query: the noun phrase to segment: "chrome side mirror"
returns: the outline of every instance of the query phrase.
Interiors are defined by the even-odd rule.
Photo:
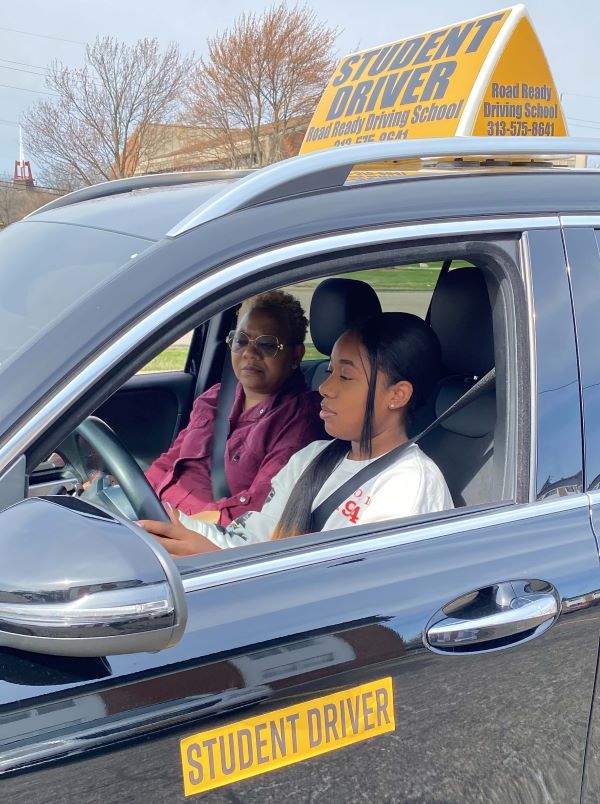
[[[137,526],[115,518],[76,498],[65,497],[29,498],[0,512],[0,645],[45,654],[86,657],[146,651],[153,652],[175,645],[184,633],[187,614],[185,594],[179,573],[173,561],[159,544]]]

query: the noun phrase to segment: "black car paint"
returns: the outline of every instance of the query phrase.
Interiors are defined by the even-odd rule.
[[[482,513],[477,530],[468,530],[468,515],[404,527],[408,540],[412,527],[419,527],[420,540],[377,551],[357,553],[353,560],[327,562],[189,594],[189,629],[178,647],[156,656],[124,656],[72,665],[73,680],[65,680],[65,665],[29,655],[28,673],[15,684],[14,654],[1,652],[0,727],[3,737],[26,712],[34,735],[17,747],[23,752],[12,767],[27,765],[35,771],[8,774],[0,784],[7,801],[49,801],[176,800],[182,793],[178,740],[213,723],[244,717],[244,707],[259,712],[386,675],[394,677],[397,732],[205,795],[211,801],[270,802],[289,798],[353,801],[364,795],[376,801],[497,801],[578,800],[598,655],[597,596],[600,585],[597,549],[586,504],[554,512],[550,508],[543,515],[519,518],[519,509],[508,506]],[[537,359],[538,467],[536,492],[582,482],[581,409],[578,387],[577,357],[567,275],[559,231],[528,232],[533,278]],[[543,579],[554,585],[562,600],[558,623],[543,636],[507,650],[456,656],[437,656],[424,647],[421,634],[434,611],[463,593],[503,580],[520,578]],[[351,645],[358,659],[298,674],[289,672],[272,684],[246,681],[238,666],[266,647],[292,652],[299,641],[331,637]],[[63,713],[63,730],[53,730],[71,757],[55,765],[50,759],[36,729],[47,715],[46,704]],[[522,198],[512,184],[510,207],[538,214],[543,193]],[[150,304],[149,296],[129,313],[120,297],[109,326],[118,326]],[[584,194],[579,206],[567,198],[564,209],[594,209]],[[454,216],[468,215],[457,195],[451,209]],[[579,356],[583,366],[583,333],[578,329]],[[68,723],[74,707],[80,714],[80,723]],[[182,283],[182,275],[171,278],[171,289]],[[479,213],[491,215],[489,198]],[[443,215],[439,204],[428,216]],[[594,799],[588,773],[588,801]],[[153,294],[155,300],[166,292],[164,286]],[[367,207],[375,218],[382,208]],[[526,177],[534,185],[545,177]],[[155,261],[143,261],[154,272]]]
[[[60,739],[75,753],[95,745],[107,752],[95,761],[86,755],[65,764],[3,779],[1,788],[12,801],[25,801],[42,788],[51,800],[117,801],[123,793],[150,801],[176,800],[182,784],[178,739],[212,725],[245,717],[238,707],[253,705],[253,714],[389,674],[394,678],[397,729],[393,734],[278,772],[279,779],[259,777],[234,786],[230,793],[244,801],[307,800],[323,780],[331,780],[321,793],[331,801],[354,801],[353,792],[368,777],[371,800],[406,800],[404,796],[423,801],[512,800],[507,791],[531,790],[530,800],[542,800],[543,789],[560,791],[565,801],[575,799],[579,790],[597,654],[596,612],[592,605],[569,613],[569,601],[597,592],[598,572],[591,570],[597,560],[586,507],[518,522],[498,523],[469,532],[428,539],[361,556],[356,561],[332,562],[189,595],[190,617],[186,636],[174,650],[154,657],[110,657],[111,678],[24,702],[24,694],[50,692],[48,683],[40,689],[6,686],[20,700],[19,713],[27,712],[34,738],[20,747],[29,761],[45,758],[46,738],[35,735],[36,717],[43,725],[46,702],[65,707],[65,720],[74,714],[67,706],[74,698],[83,723],[65,728]],[[514,650],[458,656],[436,656],[424,648],[420,634],[434,611],[477,583],[491,583],[500,577],[545,577],[560,593],[565,613],[549,633]],[[287,662],[295,644],[313,638],[318,656],[320,638],[329,634],[352,646],[357,660],[299,674],[290,671],[274,683],[245,680],[238,666],[266,648],[288,648]],[[209,801],[231,800],[229,791],[217,790],[205,795]],[[99,697],[106,714],[100,719],[93,704]],[[91,709],[97,720],[85,723],[86,709]],[[117,742],[126,737],[138,737],[131,745]],[[161,736],[145,741],[159,727]]]
[[[576,327],[580,365],[583,409],[586,413],[584,446],[586,459],[585,489],[592,491],[600,488],[600,361],[598,361],[598,345],[600,333],[600,322],[597,314],[600,309],[600,257],[597,234],[590,228],[575,229],[566,227],[563,233],[573,292],[573,303],[576,316]]]
[[[538,498],[545,496],[550,490],[569,485],[577,492],[582,492],[583,474],[582,431],[580,418],[567,413],[579,409],[579,381],[577,355],[573,326],[569,286],[560,231],[555,230],[542,232],[533,231],[528,233],[533,287],[533,309],[536,321],[537,417],[537,478],[536,489]]]
[[[591,519],[596,539],[600,550],[600,500],[597,493],[600,488],[600,364],[598,360],[598,341],[600,334],[600,322],[598,316],[600,305],[600,266],[599,233],[591,228],[571,228],[567,226],[563,231],[566,256],[569,266],[575,316],[581,383],[582,406],[584,413],[585,490],[592,492]],[[600,695],[596,691],[591,718],[581,800],[583,804],[592,804],[600,799]],[[600,689],[596,677],[596,690]]]

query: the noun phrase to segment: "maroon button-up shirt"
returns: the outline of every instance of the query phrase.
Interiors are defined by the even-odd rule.
[[[219,510],[221,524],[226,525],[246,511],[260,510],[270,490],[272,478],[287,462],[294,453],[312,441],[324,438],[324,433],[319,415],[320,396],[307,388],[302,372],[298,368],[277,393],[250,409],[244,410],[245,395],[239,382],[229,419],[229,434],[225,450],[225,473],[232,495],[217,501],[213,499],[210,473],[212,440],[220,384],[215,385],[195,400],[188,426],[180,432],[171,448],[154,461],[145,475],[161,500],[190,515],[207,510]]]

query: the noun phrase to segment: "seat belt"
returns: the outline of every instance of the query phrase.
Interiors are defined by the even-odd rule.
[[[237,379],[234,373],[229,355],[226,354],[221,379],[221,383],[217,400],[216,411],[213,434],[211,457],[211,482],[213,497],[215,501],[231,495],[225,472],[225,454],[226,442],[229,435],[229,416],[234,402],[237,383]]]
[[[310,529],[312,533],[321,531],[331,514],[358,488],[366,482],[395,463],[399,456],[409,448],[412,444],[416,443],[447,419],[464,407],[495,384],[495,368],[493,368],[481,378],[435,420],[417,435],[372,462],[360,470],[316,507],[311,515]]]

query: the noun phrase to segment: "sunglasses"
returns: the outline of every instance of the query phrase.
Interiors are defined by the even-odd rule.
[[[232,352],[238,352],[244,350],[250,344],[254,344],[255,348],[259,350],[263,356],[274,358],[284,347],[276,336],[270,335],[260,335],[255,338],[250,338],[243,330],[232,330],[226,338],[226,342]]]

